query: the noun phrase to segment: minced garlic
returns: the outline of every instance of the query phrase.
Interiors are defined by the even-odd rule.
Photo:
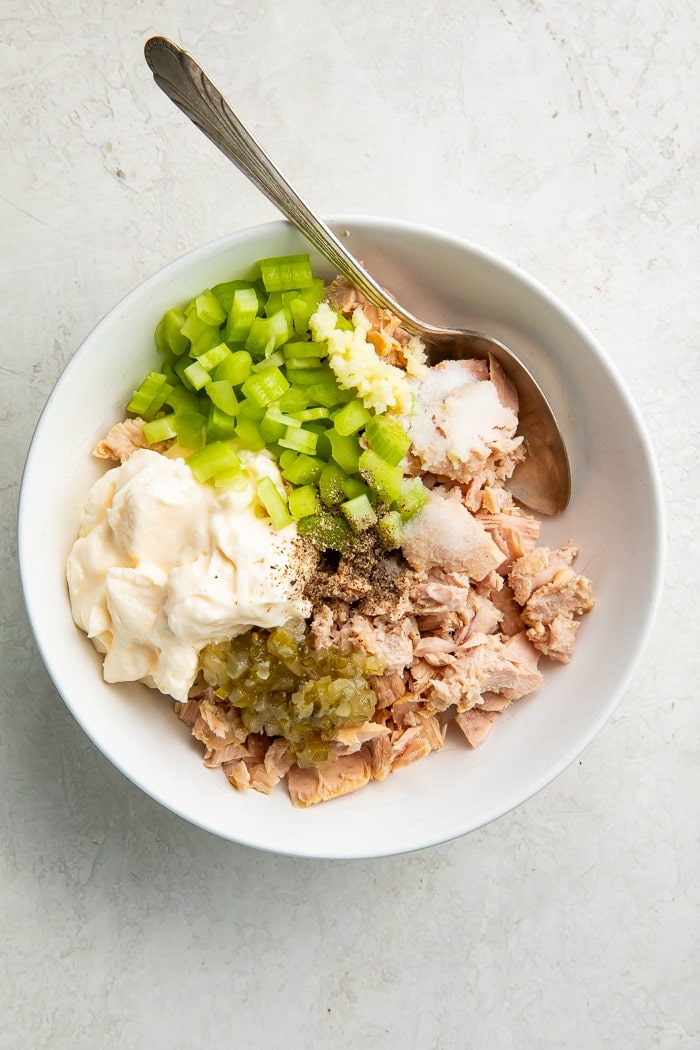
[[[356,388],[365,405],[381,413],[409,414],[413,406],[413,395],[406,373],[401,369],[382,360],[371,343],[367,339],[370,323],[360,308],[353,311],[353,330],[343,330],[336,328],[337,314],[327,303],[322,302],[310,319],[309,326],[314,340],[327,342],[329,363],[340,386],[345,389]]]

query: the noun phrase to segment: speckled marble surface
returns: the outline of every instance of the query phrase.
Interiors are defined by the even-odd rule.
[[[5,306],[2,346],[2,653],[0,743],[0,1048],[192,1048],[211,1045],[370,1048],[700,1048],[699,736],[698,547],[700,344],[700,153],[700,8],[692,1],[440,0],[239,2],[6,0],[0,5],[0,69],[4,113],[0,175],[0,260]],[[540,795],[491,826],[460,840],[410,856],[366,862],[314,863],[259,854],[213,838],[164,811],[121,777],[83,736],[55,692],[35,650],[22,606],[14,543],[19,477],[32,430],[55,379],[82,339],[117,298],[171,257],[221,234],[277,215],[155,89],[142,58],[143,41],[161,31],[193,51],[318,211],[386,214],[452,230],[516,261],[559,295],[602,340],[645,415],[661,466],[668,506],[669,554],[664,600],[646,655],[615,715],[578,762]]]

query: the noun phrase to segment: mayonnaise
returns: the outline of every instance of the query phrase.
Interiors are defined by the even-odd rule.
[[[295,525],[277,531],[254,496],[257,479],[268,475],[281,488],[281,479],[276,466],[265,454],[241,452],[248,480],[244,488],[220,490],[196,481],[186,463],[143,448],[99,479],[91,490],[82,518],[80,534],[68,558],[67,578],[73,618],[105,655],[103,672],[106,682],[141,680],[182,702],[196,676],[199,650],[208,642],[233,637],[254,625],[270,629],[291,618],[309,616],[310,605],[301,595],[309,562],[301,554]]]

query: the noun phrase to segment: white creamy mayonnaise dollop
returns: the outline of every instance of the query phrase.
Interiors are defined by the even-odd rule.
[[[67,578],[73,618],[104,655],[104,678],[109,682],[141,680],[183,702],[196,676],[199,650],[208,642],[232,637],[254,626],[272,628],[291,618],[309,616],[311,606],[302,596],[305,572],[295,524],[278,531],[270,522],[255,495],[256,482],[267,475],[283,490],[277,466],[262,453],[241,453],[247,477],[245,488],[220,490],[197,482],[186,463],[143,448],[99,479],[91,490],[81,522],[80,532],[67,561]]]

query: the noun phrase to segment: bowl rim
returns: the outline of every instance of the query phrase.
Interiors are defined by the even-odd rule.
[[[633,420],[651,486],[649,492],[654,513],[655,537],[646,615],[633,652],[598,717],[587,724],[574,744],[529,785],[529,789],[508,804],[496,805],[485,819],[466,821],[462,830],[422,835],[421,840],[398,848],[394,845],[372,850],[295,850],[265,842],[265,836],[227,834],[219,827],[186,813],[126,769],[117,753],[92,738],[79,713],[59,683],[64,678],[43,640],[48,635],[30,607],[26,585],[29,574],[29,540],[25,533],[23,510],[37,448],[41,442],[43,427],[65,381],[80,364],[85,348],[96,339],[117,314],[127,311],[132,300],[145,294],[151,285],[158,285],[170,275],[242,239],[254,240],[259,236],[293,228],[287,220],[278,219],[235,230],[187,250],[148,275],[124,294],[85,335],[56,379],[37,420],[22,469],[17,508],[17,548],[23,604],[36,647],[56,691],[93,746],[133,784],[166,809],[188,822],[227,841],[274,854],[322,860],[370,859],[411,853],[459,838],[489,824],[521,806],[560,776],[586,749],[608,721],[631,683],[646,649],[658,614],[666,568],[666,508],[659,468],[644,419],[616,364],[600,343],[567,304],[522,267],[480,244],[428,224],[362,213],[338,213],[324,218],[330,227],[366,226],[385,231],[425,236],[465,252],[510,275],[554,308],[585,342],[607,374]]]

